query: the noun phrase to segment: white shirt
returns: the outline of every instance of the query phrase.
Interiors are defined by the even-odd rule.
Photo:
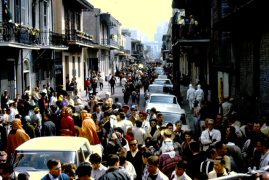
[[[108,168],[101,164],[100,163],[100,167],[97,169],[92,169],[91,172],[91,177],[92,177],[96,180],[98,180],[104,173],[105,175],[105,173]]]
[[[191,87],[191,89],[190,87],[187,91],[187,100],[194,100],[195,98],[195,89]]]
[[[213,145],[217,142],[221,140],[221,135],[220,131],[216,129],[212,129],[211,132],[208,128],[202,132],[200,139],[203,146],[203,151],[206,151],[209,147],[210,144]],[[216,141],[213,143],[211,142],[215,139]]]
[[[146,134],[145,130],[141,128],[139,128],[135,126],[134,128],[133,126],[133,131],[132,129],[135,138],[138,142],[138,144],[145,144],[144,139],[145,141]]]
[[[192,180],[186,173],[185,171],[181,176],[177,176],[174,170],[171,176],[172,178],[172,180]]]

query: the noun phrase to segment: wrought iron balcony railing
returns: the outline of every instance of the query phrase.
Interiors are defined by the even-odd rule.
[[[67,32],[67,39],[68,43],[79,43],[87,45],[91,45],[94,44],[92,35],[88,35],[87,33],[77,30],[73,29],[75,30],[71,30]]]
[[[102,44],[100,45],[108,45],[108,39],[106,38],[102,38],[100,43]]]
[[[40,31],[39,29],[26,27],[18,24],[12,23],[7,22],[2,24],[2,30],[0,33],[0,42],[3,42],[18,43],[36,46],[37,45],[46,47],[47,46],[66,46],[67,44],[65,35],[49,31]]]

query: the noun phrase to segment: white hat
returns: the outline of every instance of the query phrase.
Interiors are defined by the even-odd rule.
[[[11,104],[15,102],[14,100],[8,100],[7,104],[6,102],[7,105]]]

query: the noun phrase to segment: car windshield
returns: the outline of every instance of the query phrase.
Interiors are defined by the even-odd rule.
[[[163,93],[163,91],[164,87],[162,86],[149,86],[148,91],[151,93]]]
[[[166,113],[162,112],[163,117],[164,119],[164,123],[172,123],[173,124],[179,120],[180,120],[181,114],[175,113]]]
[[[173,104],[177,104],[176,97],[170,96],[151,96],[150,101],[150,103],[162,103]]]
[[[19,151],[21,152],[17,152],[16,155],[15,164],[16,170],[22,170],[20,169],[31,171],[39,170],[41,169],[46,170],[48,169],[47,165],[47,161],[51,159],[56,159],[61,161],[61,163],[72,163],[76,164],[77,162],[76,153],[73,151],[65,151],[67,152],[59,151]]]
[[[162,85],[166,84],[170,84],[172,83],[168,80],[158,79],[159,80],[155,80],[154,83],[157,84],[161,84]]]

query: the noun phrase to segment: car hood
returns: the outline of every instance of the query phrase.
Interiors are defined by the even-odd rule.
[[[44,177],[47,173],[48,175],[48,170],[42,170],[38,171],[27,171],[27,172],[30,176],[29,180],[38,180],[43,178],[41,177]],[[22,172],[26,172],[24,171],[15,171],[16,178],[17,176],[18,178],[18,174]]]

